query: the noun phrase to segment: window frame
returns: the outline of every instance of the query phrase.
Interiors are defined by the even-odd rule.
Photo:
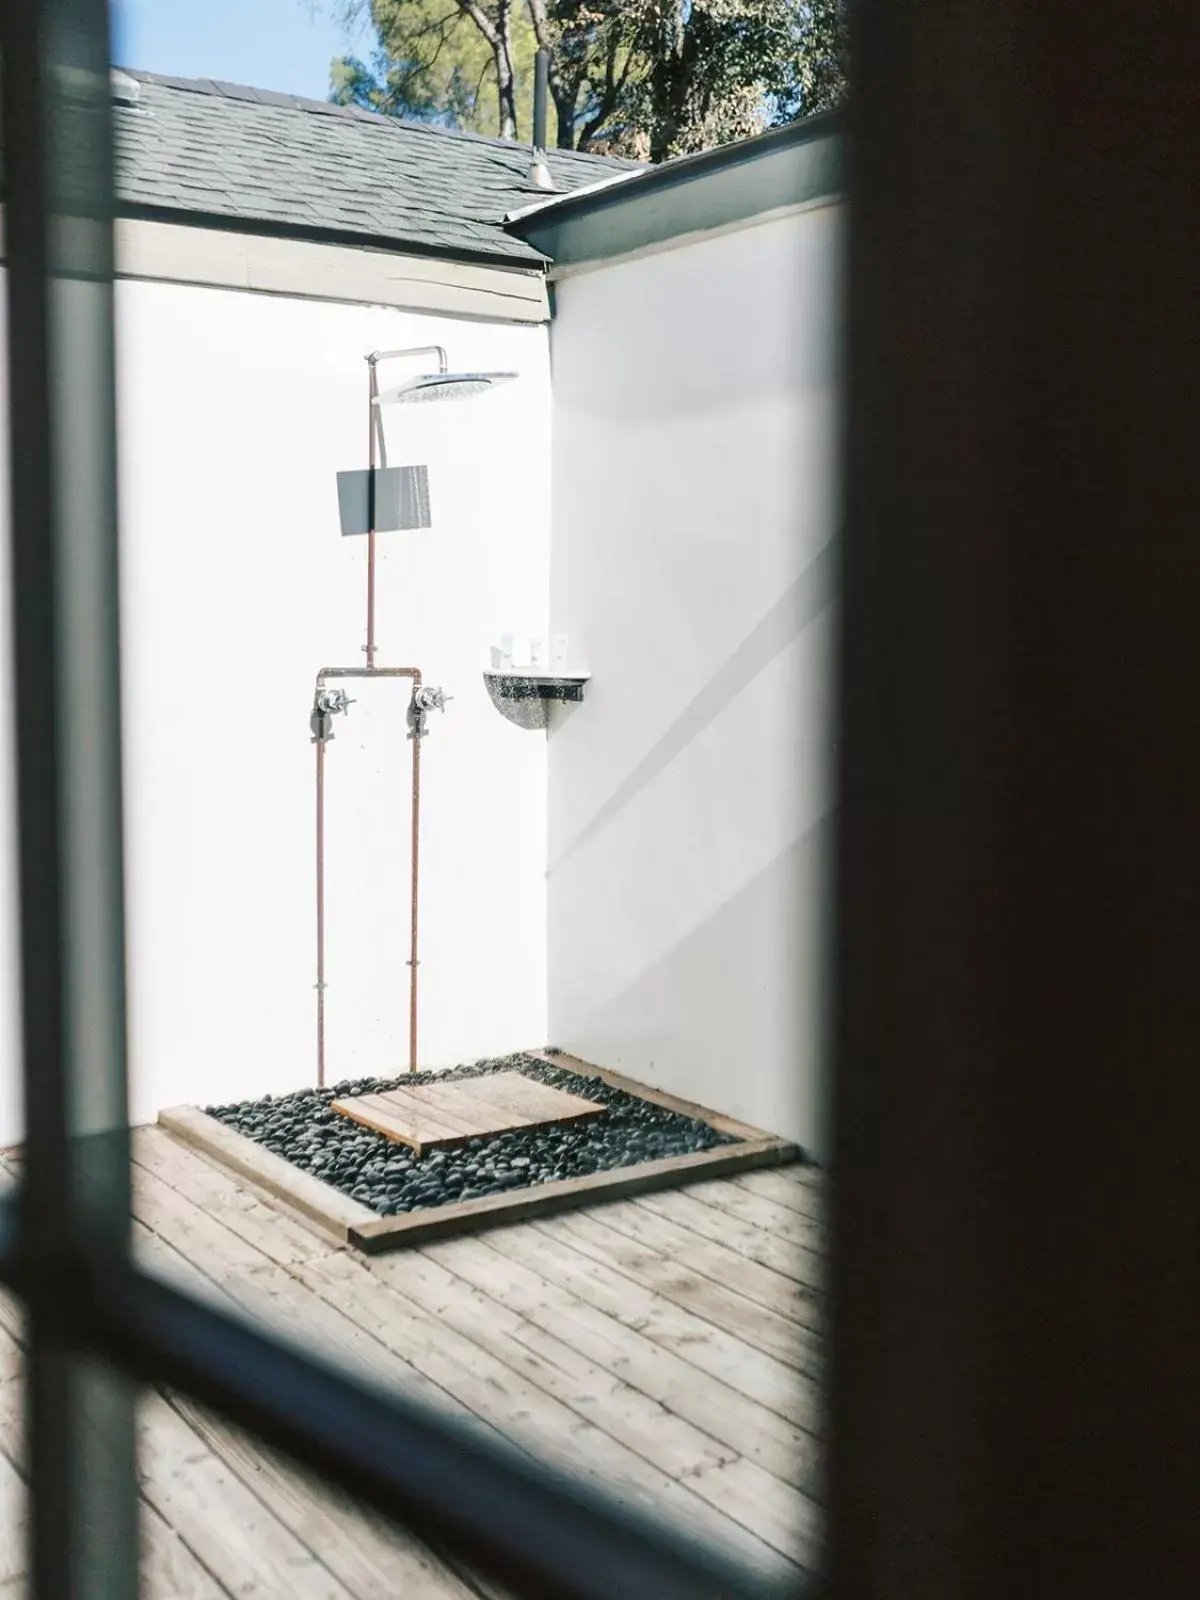
[[[1200,681],[1200,459],[1186,426],[1198,413],[1200,207],[1190,204],[1200,156],[1190,123],[1200,7],[1146,0],[1130,30],[1119,6],[856,0],[849,171],[847,503],[841,562],[832,1054],[836,1113],[828,1557],[820,1588],[844,1600],[1184,1593],[1195,1561],[1194,1283],[1195,819],[1200,809],[1193,685]],[[125,1600],[137,1591],[131,1376],[179,1384],[425,1536],[453,1547],[521,1595],[631,1597],[760,1593],[742,1572],[717,1572],[696,1547],[453,1427],[157,1285],[130,1266],[120,1013],[119,750],[111,386],[111,163],[103,0],[4,0],[0,8],[9,295],[15,642],[28,1156],[21,1208],[0,1208],[0,1273],[29,1307],[33,1600]],[[65,247],[94,291],[89,370],[108,395],[87,463],[100,491],[68,540],[55,531],[56,496],[67,482],[48,286]],[[84,73],[96,96],[90,201],[65,230],[53,159],[62,65]],[[85,740],[66,738],[89,689],[103,691]],[[100,1060],[101,1106],[88,1100],[84,1059]],[[76,633],[81,599],[99,594],[90,628]]]
[[[219,1312],[136,1268],[130,1256],[130,1174],[126,1084],[118,575],[113,317],[113,167],[107,7],[103,0],[8,0],[0,16],[5,173],[13,617],[26,1138],[20,1192],[0,1206],[0,1280],[22,1298],[26,1314],[26,1455],[30,1497],[29,1578],[33,1600],[132,1600],[140,1586],[134,1418],[138,1385],[164,1383],[180,1389],[520,1595],[534,1597],[763,1597],[773,1592],[729,1558],[403,1395],[383,1392],[278,1336]]]

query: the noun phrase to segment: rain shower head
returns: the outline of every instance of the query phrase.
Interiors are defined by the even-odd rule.
[[[516,378],[514,372],[468,373],[439,372],[423,374],[403,381],[374,398],[374,404],[426,402],[468,399]]]

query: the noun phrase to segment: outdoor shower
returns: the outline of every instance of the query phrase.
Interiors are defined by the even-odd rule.
[[[468,399],[517,377],[514,372],[450,373],[444,348],[436,345],[389,351],[375,351],[368,355],[368,468],[366,473],[338,473],[343,533],[367,533],[366,666],[320,668],[316,680],[309,722],[316,753],[316,840],[317,1066],[318,1087],[325,1085],[325,747],[334,737],[334,718],[347,714],[353,701],[342,687],[330,687],[330,680],[363,679],[401,679],[410,683],[407,725],[412,748],[410,819],[411,855],[409,989],[409,1071],[417,1071],[420,787],[420,750],[431,710],[444,710],[449,698],[442,689],[425,685],[418,667],[378,667],[375,622],[376,533],[431,525],[426,468],[388,469],[381,409],[386,404]],[[436,355],[439,369],[409,378],[380,394],[377,371],[381,362]]]
[[[386,446],[381,409],[386,404],[446,401],[468,399],[515,378],[513,372],[473,373],[449,373],[445,348],[435,345],[407,350],[377,351],[368,356],[368,421],[369,427],[367,597],[367,633],[365,649],[368,667],[374,667],[375,645],[375,576],[376,538],[375,493],[377,468],[386,468]],[[378,387],[378,367],[382,361],[435,354],[438,359],[438,372],[419,375],[398,384],[381,394]]]

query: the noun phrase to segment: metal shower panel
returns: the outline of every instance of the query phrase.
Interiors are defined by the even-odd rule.
[[[338,497],[342,536],[365,534],[373,529],[378,532],[414,530],[431,527],[431,515],[428,470],[425,465],[346,470],[337,473]],[[372,522],[370,501],[372,477],[374,481],[374,517]]]

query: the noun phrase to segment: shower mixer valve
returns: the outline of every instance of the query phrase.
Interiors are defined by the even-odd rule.
[[[409,703],[407,717],[409,730],[407,738],[412,739],[425,737],[428,732],[427,720],[429,712],[433,710],[445,711],[446,703],[453,698],[440,687],[422,686],[414,690]]]
[[[317,688],[310,716],[310,726],[314,742],[327,742],[334,738],[332,718],[336,715],[347,713],[350,705],[354,703],[343,689]]]

